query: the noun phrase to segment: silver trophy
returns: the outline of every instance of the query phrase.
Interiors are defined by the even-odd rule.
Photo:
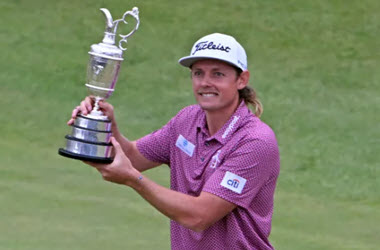
[[[95,97],[95,102],[93,110],[86,116],[79,114],[76,118],[70,135],[66,135],[66,147],[58,149],[59,154],[66,157],[100,163],[110,163],[114,160],[111,154],[112,150],[112,146],[110,139],[112,135],[111,130],[111,121],[99,110],[98,101],[108,99],[114,91],[119,73],[121,63],[123,59],[122,55],[124,50],[123,43],[127,43],[127,38],[133,34],[139,27],[139,12],[136,6],[130,11],[125,12],[122,18],[114,21],[109,10],[104,8],[100,9],[104,14],[106,18],[106,29],[102,42],[98,44],[93,44],[89,52],[90,57],[87,69],[87,81],[86,86],[90,95]],[[120,22],[127,24],[126,19],[129,15],[136,20],[136,24],[134,28],[129,34],[125,35],[118,34],[121,38],[119,42],[119,46],[115,46],[115,37],[118,26]]]

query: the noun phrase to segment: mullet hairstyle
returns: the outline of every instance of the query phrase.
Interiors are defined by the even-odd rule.
[[[245,104],[247,105],[251,104],[253,106],[253,110],[254,114],[258,117],[260,117],[263,112],[263,106],[259,99],[258,98],[256,92],[253,88],[248,85],[242,89],[238,90],[239,94],[239,98],[244,100]],[[235,67],[235,68],[237,72],[237,76],[238,78],[243,71],[239,68]]]

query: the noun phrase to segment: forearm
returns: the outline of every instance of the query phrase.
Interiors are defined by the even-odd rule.
[[[200,202],[198,197],[195,197],[171,190],[157,184],[146,177],[139,179],[140,174],[137,172],[133,181],[130,181],[126,184],[131,187],[160,212],[171,219],[188,228],[194,231],[201,231],[209,226],[204,217],[206,207],[201,206]]]
[[[161,164],[157,163],[148,160],[139,152],[137,148],[136,141],[131,141],[120,133],[119,129],[117,127],[116,123],[112,127],[113,135],[115,138],[119,143],[125,155],[129,158],[132,163],[132,164],[138,171],[142,172],[146,170],[157,166]]]
[[[133,163],[133,143],[120,133],[119,129],[118,129],[116,124],[113,124],[112,127],[112,134],[119,143],[120,144],[123,151]]]

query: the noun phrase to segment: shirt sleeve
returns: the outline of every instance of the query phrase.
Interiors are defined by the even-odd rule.
[[[153,132],[137,140],[137,147],[140,153],[149,160],[155,162],[165,164],[169,164],[170,160],[170,146],[172,135],[173,129],[172,124],[175,118],[172,118],[169,122],[160,129]]]
[[[278,147],[276,142],[270,142],[260,139],[250,139],[240,142],[237,146],[224,160],[219,168],[212,174],[203,187],[203,191],[209,192],[218,196],[239,206],[248,207],[261,189],[267,182],[273,178],[277,178],[279,171],[279,156]]]
[[[171,145],[176,144],[172,141],[176,139],[175,134],[176,128],[185,115],[185,118],[191,107],[186,107],[181,110],[165,125],[161,128],[137,140],[137,148],[142,155],[149,160],[155,162],[170,165],[170,161]]]

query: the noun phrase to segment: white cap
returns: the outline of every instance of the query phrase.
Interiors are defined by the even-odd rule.
[[[193,46],[191,52],[189,56],[183,57],[178,61],[182,66],[189,67],[194,63],[199,60],[206,59],[215,59],[223,61],[233,65],[243,70],[247,70],[247,56],[245,51],[243,47],[236,41],[234,37],[227,35],[218,33],[214,33],[203,37],[196,42]]]

